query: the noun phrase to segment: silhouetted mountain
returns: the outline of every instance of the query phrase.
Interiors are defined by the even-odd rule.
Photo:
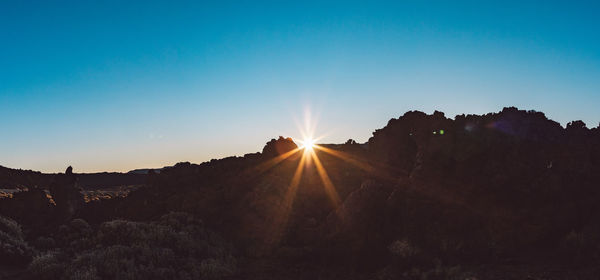
[[[280,137],[267,143],[261,153],[210,161],[201,164],[181,163],[162,169],[160,173],[147,175],[147,183],[124,198],[104,199],[87,203],[73,215],[90,223],[92,239],[74,238],[68,242],[88,242],[104,251],[102,229],[111,228],[116,218],[132,221],[123,232],[149,231],[171,212],[187,213],[233,245],[236,265],[229,261],[229,249],[215,261],[215,269],[224,272],[216,276],[244,279],[468,279],[522,279],[528,277],[548,279],[598,279],[600,271],[600,128],[588,129],[582,121],[570,122],[565,129],[539,112],[505,108],[501,112],[482,115],[460,115],[451,120],[439,111],[430,115],[416,111],[408,112],[375,131],[367,143],[359,144],[351,140],[343,144],[321,145],[312,152],[299,149],[291,139]],[[14,198],[31,207],[31,211],[24,213],[14,207],[7,207],[11,200],[0,200],[0,214],[18,220],[27,230],[25,241],[58,236],[57,229],[63,221],[42,218],[50,211],[58,212],[61,202],[56,201],[57,206],[44,204],[44,197],[33,190]],[[66,246],[54,246],[68,259],[81,258],[90,252]],[[162,248],[176,251],[174,258],[189,258],[187,253],[161,243]],[[176,267],[186,273],[193,273],[183,266],[167,266],[169,270]],[[71,275],[73,268],[62,268],[61,275]],[[136,269],[146,264],[137,258]],[[95,270],[101,266],[90,261]],[[228,247],[218,242],[220,248]]]

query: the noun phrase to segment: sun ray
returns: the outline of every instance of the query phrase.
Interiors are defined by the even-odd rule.
[[[376,168],[374,168],[368,164],[362,162],[356,159],[352,156],[346,153],[318,145],[313,146],[317,149],[348,162],[355,165],[360,168],[366,171],[372,171]]]
[[[341,200],[336,190],[334,185],[330,179],[325,168],[323,166],[320,160],[316,154],[314,150],[309,150],[311,157],[315,164],[315,166],[323,184],[326,192],[334,206],[336,209],[341,204]]]
[[[289,151],[271,159],[255,167],[254,173],[255,171],[257,175],[265,172],[279,163],[295,154],[301,150],[300,148],[296,148],[294,149]]]
[[[329,148],[319,145],[314,145],[314,148],[320,150],[343,160],[352,164],[365,171],[378,177],[383,179],[394,180],[397,176],[399,174],[407,175],[407,172],[396,168],[392,170],[392,168],[388,166],[384,166],[380,164],[376,167],[366,161],[362,161],[358,159],[354,156],[347,153]],[[395,176],[391,174],[397,175]]]
[[[307,150],[305,150],[304,153],[299,162],[292,179],[285,194],[284,198],[282,202],[282,207],[281,211],[275,214],[276,215],[273,222],[272,231],[272,235],[269,241],[271,245],[278,243],[281,239],[283,235],[289,219],[293,204],[304,168],[305,163],[307,156]]]

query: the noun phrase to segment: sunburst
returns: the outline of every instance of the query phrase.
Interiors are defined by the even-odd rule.
[[[297,159],[297,157],[291,157],[302,150],[302,155],[300,159],[282,200],[280,206],[279,211],[273,214],[272,228],[269,238],[270,244],[277,244],[283,236],[285,231],[303,173],[305,168],[315,167],[326,194],[335,210],[341,205],[341,200],[334,184],[330,178],[322,160],[319,158],[318,153],[322,152],[343,160],[364,170],[373,174],[384,176],[384,174],[379,174],[378,169],[373,167],[365,161],[352,155],[317,144],[324,136],[315,136],[316,123],[311,122],[310,116],[305,116],[305,123],[299,127],[300,137],[292,139],[298,144],[297,148],[272,159],[264,163],[259,169],[261,172],[271,168],[287,159]]]

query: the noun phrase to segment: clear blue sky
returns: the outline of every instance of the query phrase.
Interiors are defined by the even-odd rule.
[[[414,108],[430,113],[437,109],[451,116],[461,113],[488,113],[509,106],[542,111],[563,125],[579,118],[595,128],[600,120],[600,6],[597,1],[582,2],[524,1],[468,1],[321,2],[300,1],[246,2],[213,1],[219,4],[202,4],[197,1],[8,1],[0,2],[0,165],[51,172],[63,171],[67,165],[73,165],[76,171],[124,171],[136,168],[165,166],[181,161],[202,162],[210,159],[259,151],[267,140],[279,135],[300,136],[294,120],[301,120],[307,107],[319,121],[316,134],[327,134],[322,142],[342,142],[349,138],[364,142],[390,119]]]

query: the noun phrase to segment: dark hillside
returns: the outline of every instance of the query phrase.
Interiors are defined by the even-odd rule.
[[[304,279],[320,277],[324,279],[468,279],[525,279],[597,279],[600,272],[600,128],[589,129],[581,122],[571,122],[565,129],[539,112],[506,108],[500,112],[483,115],[461,115],[449,120],[440,111],[430,115],[420,112],[409,112],[374,132],[368,143],[359,144],[351,140],[344,144],[321,145],[314,150],[314,156],[307,150],[299,149],[291,139],[282,137],[269,141],[261,153],[215,160],[201,164],[183,163],[146,175],[147,183],[124,198],[93,201],[60,215],[61,219],[35,221],[35,211],[58,211],[54,205],[39,206],[25,216],[9,207],[0,208],[3,214],[23,223],[28,241],[48,235],[56,239],[56,229],[76,217],[90,223],[91,231],[107,229],[106,223],[118,218],[131,222],[120,226],[148,230],[155,226],[167,231],[161,223],[169,213],[188,213],[177,219],[202,220],[200,228],[186,231],[196,240],[204,240],[205,235],[193,235],[206,227],[220,238],[210,246],[229,249],[217,257],[219,276],[243,279]],[[44,205],[42,198],[19,198],[21,206],[35,200]],[[189,258],[189,253],[179,252],[176,258]],[[62,199],[78,206],[76,199]],[[79,254],[74,248],[66,257]]]

